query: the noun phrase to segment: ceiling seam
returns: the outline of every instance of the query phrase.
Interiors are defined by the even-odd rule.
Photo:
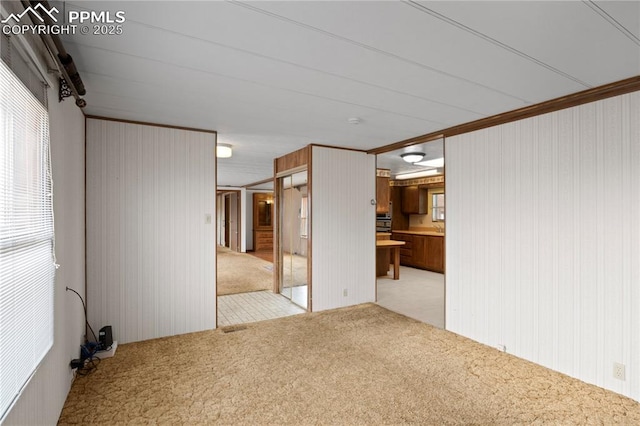
[[[473,110],[468,108],[413,94],[397,90],[387,87],[323,70],[311,67],[266,55],[214,41],[182,33],[162,27],[153,25],[139,21],[128,19],[126,23],[134,23],[145,27],[191,39],[250,55],[314,72],[353,82],[398,94],[432,103],[477,115],[481,117],[486,117],[487,113]],[[78,5],[74,4],[74,7],[85,10],[90,10],[85,9]]]
[[[422,5],[417,3],[413,0],[405,0],[403,3],[455,27],[471,34],[507,51],[523,58],[535,64],[575,82],[585,87],[589,88],[593,87],[592,85],[579,79],[567,73],[525,53],[502,42],[452,19]]]
[[[128,20],[127,23],[132,22],[153,29],[209,44],[276,62],[311,71],[371,87],[410,97],[443,106],[456,109],[478,115],[483,117],[487,114],[452,104],[401,91],[338,74],[322,70],[266,55],[214,41],[182,33],[165,28],[133,20]]]
[[[225,0],[230,3],[274,18],[286,22],[314,31],[335,39],[355,45],[362,48],[403,62],[408,63],[427,70],[461,81],[477,86],[522,102],[526,104],[531,104],[531,101],[484,84],[459,76],[395,54],[339,35],[277,14],[259,8],[236,0]]]
[[[334,102],[358,107],[380,112],[394,115],[417,120],[438,125],[446,125],[446,123],[387,110],[371,106],[363,105],[352,102],[331,98],[315,94],[271,85],[241,78],[220,73],[177,64],[141,56],[113,50],[100,47],[92,46],[81,43],[71,41],[68,43],[91,49],[100,50],[120,55],[127,56],[171,66],[199,73],[221,77],[234,80],[253,84],[271,89],[307,96]],[[89,72],[87,69],[83,71]]]
[[[594,2],[590,0],[583,0],[582,4],[583,3],[614,27],[633,42],[639,46],[640,46],[640,38],[637,36],[599,6]]]

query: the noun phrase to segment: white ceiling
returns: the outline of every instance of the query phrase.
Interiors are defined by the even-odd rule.
[[[275,2],[97,1],[87,2],[71,1],[64,4],[67,9],[124,11],[123,35],[64,35],[63,42],[74,58],[87,89],[87,114],[189,127],[218,130],[218,141],[234,145],[233,158],[219,160],[218,184],[241,186],[272,175],[273,159],[313,142],[366,150],[640,74],[640,2],[580,2],[576,1],[508,2],[293,1]],[[358,126],[346,122],[351,116],[362,119]]]

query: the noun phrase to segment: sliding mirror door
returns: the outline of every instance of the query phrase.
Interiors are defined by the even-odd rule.
[[[307,279],[307,259],[309,228],[309,203],[307,179],[307,170],[278,178],[279,204],[280,226],[278,232],[279,243],[278,248],[279,266],[279,292],[296,304],[306,309],[307,305],[308,284]]]

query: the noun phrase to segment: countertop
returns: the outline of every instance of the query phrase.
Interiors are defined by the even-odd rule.
[[[406,242],[405,241],[387,240],[380,240],[376,241],[376,247],[398,247],[406,244]]]
[[[416,235],[433,236],[444,237],[445,234],[443,233],[431,231],[427,231],[405,230],[392,230],[392,233],[407,234],[412,235]]]

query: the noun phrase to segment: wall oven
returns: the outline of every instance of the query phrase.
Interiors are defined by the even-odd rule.
[[[388,213],[381,213],[376,215],[376,232],[391,232],[391,222],[392,218],[391,213],[391,206]]]

